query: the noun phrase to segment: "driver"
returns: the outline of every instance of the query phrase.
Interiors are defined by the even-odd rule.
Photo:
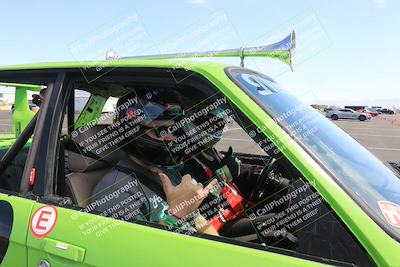
[[[222,138],[226,126],[232,122],[232,109],[221,104],[210,109],[211,103],[221,103],[217,99],[213,98],[197,106],[185,117],[195,119],[185,125],[191,129],[186,129],[192,136],[196,135],[201,137],[192,148],[187,149],[188,153],[184,153],[184,166],[183,173],[188,173],[204,182],[205,180],[216,178],[219,184],[219,190],[212,192],[199,208],[206,219],[209,220],[214,229],[224,236],[231,237],[244,241],[259,241],[264,242],[268,237],[261,238],[255,231],[258,225],[261,225],[275,214],[272,213],[249,220],[246,216],[245,210],[249,210],[257,199],[254,192],[257,188],[255,184],[264,169],[262,165],[242,163],[234,154],[231,145],[226,153],[219,152],[215,147]],[[194,116],[197,114],[204,114],[201,116]]]
[[[118,100],[115,125],[120,133],[122,149],[126,152],[126,157],[122,160],[108,173],[104,176],[96,186],[91,197],[92,203],[87,206],[102,213],[102,215],[129,221],[136,220],[142,220],[198,232],[215,235],[219,235],[199,213],[195,212],[212,188],[216,187],[217,181],[213,180],[204,186],[192,178],[189,174],[181,176],[180,171],[182,167],[182,157],[177,154],[172,154],[166,144],[176,139],[176,135],[170,133],[159,135],[167,128],[174,124],[174,119],[180,118],[183,114],[183,110],[179,95],[173,91],[161,90],[149,99],[143,96],[139,99],[133,94],[129,94]]]

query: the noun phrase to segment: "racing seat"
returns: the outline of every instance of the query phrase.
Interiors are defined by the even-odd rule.
[[[110,169],[108,166],[105,166],[101,163],[95,162],[95,160],[91,158],[83,156],[77,153],[69,151],[68,158],[68,162],[69,168],[72,172],[66,175],[66,183],[70,190],[73,202],[82,208],[86,207],[90,203],[90,199],[92,192],[94,188],[100,180]]]
[[[70,191],[73,203],[84,209],[91,201],[91,194],[97,184],[106,173],[110,171],[112,165],[114,165],[125,156],[124,152],[114,148],[109,149],[113,152],[104,156],[99,160],[92,157],[71,151],[67,151],[67,167],[71,172],[66,175],[66,184]],[[86,132],[81,138],[85,138],[85,136],[90,136],[94,133],[100,131],[106,127],[106,125],[98,125],[91,128],[91,130]]]

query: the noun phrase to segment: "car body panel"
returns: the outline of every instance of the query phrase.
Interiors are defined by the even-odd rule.
[[[375,117],[379,115],[380,114],[376,111],[364,109],[359,109],[361,110],[357,110],[357,112],[365,113],[371,115],[373,117]]]
[[[204,266],[205,258],[214,266],[242,266],[251,264],[251,266],[264,266],[268,264],[275,266],[325,266],[323,264],[270,252],[228,244],[202,238],[191,237],[143,225],[120,221],[95,215],[63,208],[57,208],[58,214],[58,219],[53,231],[47,237],[40,239],[28,233],[27,241],[29,258],[28,266],[35,266],[41,260],[47,260],[53,267],[64,266],[74,266],[78,267],[91,266],[177,266],[191,262],[190,266]],[[56,255],[54,250],[43,251],[43,247],[51,240],[65,245],[79,247],[84,250],[84,256],[81,263],[67,258],[69,249],[58,249],[59,253]],[[33,210],[38,210],[44,204],[36,204]]]
[[[88,68],[88,66],[93,67],[100,66],[98,67],[109,68],[110,71],[114,68],[135,67],[162,68],[170,69],[172,70],[177,68],[177,66],[191,66],[190,70],[196,72],[201,69],[215,68],[215,67],[224,69],[222,68],[229,66],[225,64],[214,62],[197,61],[173,59],[123,59],[119,60],[103,60],[91,62],[89,61],[56,62],[48,63],[40,63],[16,65],[0,66],[0,71],[32,70],[59,69],[79,69],[84,70]]]
[[[13,214],[13,220],[12,225],[11,234],[9,238],[9,244],[6,253],[2,262],[0,262],[0,266],[11,267],[22,266],[26,266],[27,258],[27,254],[26,241],[29,225],[29,220],[34,201],[2,193],[0,193],[0,201],[8,203],[11,205]],[[1,227],[5,227],[4,222],[4,214],[0,214],[0,223]],[[5,242],[2,239],[1,242]]]

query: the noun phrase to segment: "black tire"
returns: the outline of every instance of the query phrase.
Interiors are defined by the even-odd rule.
[[[332,116],[331,114],[331,119],[334,120],[338,120],[338,118],[339,118],[337,114],[333,114]]]
[[[364,115],[360,115],[359,118],[360,121],[365,121],[366,120],[366,116]]]

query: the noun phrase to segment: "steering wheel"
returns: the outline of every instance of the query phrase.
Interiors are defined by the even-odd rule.
[[[277,159],[272,157],[268,159],[268,160],[260,175],[259,175],[257,179],[254,187],[251,193],[251,196],[252,200],[256,202],[263,199],[266,189],[265,191],[266,184],[268,184],[270,180],[268,176],[272,170],[273,171],[276,167]]]

